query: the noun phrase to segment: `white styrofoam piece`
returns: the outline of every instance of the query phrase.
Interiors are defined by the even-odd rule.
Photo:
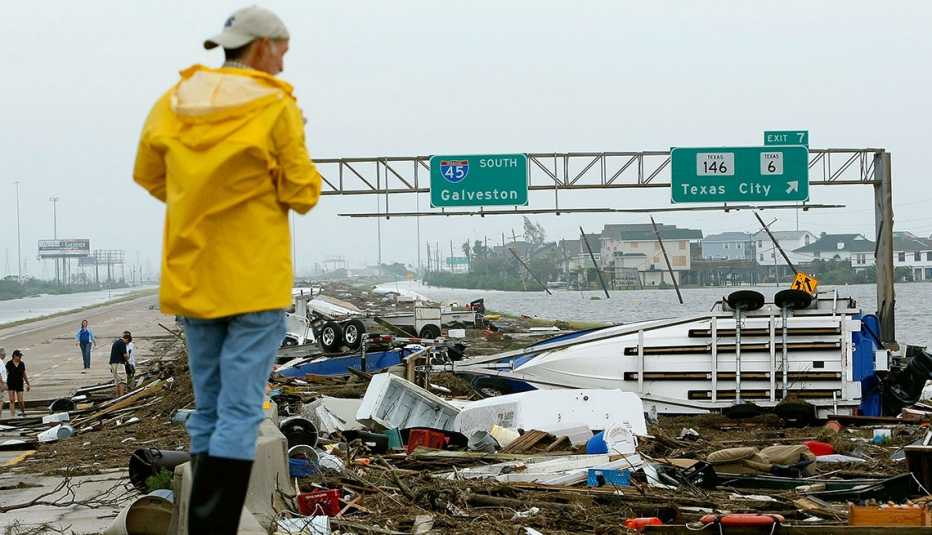
[[[614,389],[556,389],[552,390],[538,390],[489,398],[469,403],[460,413],[454,425],[455,430],[466,435],[478,430],[489,431],[493,425],[524,430],[544,430],[564,427],[585,426],[592,430],[603,430],[610,427],[620,426],[629,428],[634,435],[645,435],[647,431],[643,404],[637,394]]]

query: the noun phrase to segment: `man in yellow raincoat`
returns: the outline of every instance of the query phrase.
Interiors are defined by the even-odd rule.
[[[226,61],[221,69],[195,65],[181,72],[181,80],[156,102],[144,125],[134,168],[134,180],[166,205],[160,296],[162,313],[182,316],[197,408],[187,422],[193,458],[194,477],[189,509],[189,534],[236,534],[255,453],[257,430],[263,418],[262,406],[265,387],[277,349],[285,336],[284,309],[290,306],[293,281],[288,211],[307,212],[319,201],[321,179],[305,147],[304,119],[288,84],[274,76],[283,70],[283,57],[289,46],[289,34],[284,24],[273,12],[255,6],[239,10],[226,20],[222,32],[204,43],[205,48],[223,47]]]

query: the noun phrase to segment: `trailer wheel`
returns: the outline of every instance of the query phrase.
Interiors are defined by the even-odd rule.
[[[419,338],[430,339],[435,339],[440,337],[441,333],[440,328],[435,325],[424,325],[419,334]]]
[[[359,319],[354,319],[343,324],[343,340],[345,345],[352,350],[357,350],[361,344],[362,337],[366,331],[365,325]]]
[[[474,380],[473,385],[477,392],[486,398],[491,397],[496,397],[510,393],[507,383],[499,379],[487,377],[482,377]]]
[[[343,331],[339,324],[335,322],[329,321],[322,326],[320,333],[320,346],[327,352],[336,352],[342,347],[343,341]]]

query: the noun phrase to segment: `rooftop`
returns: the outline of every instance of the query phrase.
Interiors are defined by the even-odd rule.
[[[751,235],[743,232],[723,232],[723,233],[708,235],[703,238],[703,242],[746,242],[751,240]]]
[[[657,237],[651,224],[609,224],[604,226],[601,235],[602,239],[612,239],[622,241],[655,241]],[[662,239],[667,240],[695,240],[702,239],[702,231],[695,229],[678,228],[674,225],[657,224],[658,230]]]
[[[806,246],[795,249],[793,252],[799,253],[844,252],[852,253],[873,252],[875,248],[875,243],[865,238],[860,234],[827,234]]]

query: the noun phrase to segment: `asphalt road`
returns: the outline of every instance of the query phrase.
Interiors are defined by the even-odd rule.
[[[148,358],[151,345],[147,337],[157,336],[161,337],[167,334],[158,324],[162,323],[170,327],[174,326],[174,318],[159,313],[157,295],[152,294],[127,301],[105,305],[91,309],[33,321],[10,327],[0,329],[0,347],[6,348],[7,359],[15,348],[23,351],[27,374],[32,385],[31,391],[25,393],[26,401],[39,399],[48,400],[69,396],[80,387],[106,382],[110,376],[108,361],[111,343],[126,330],[132,331],[139,353],[137,360]],[[82,319],[87,319],[96,336],[97,345],[92,352],[90,371],[84,372],[80,350],[75,344],[74,336],[80,325]],[[0,418],[9,416],[7,403],[6,410]],[[5,392],[4,399],[8,400]]]

